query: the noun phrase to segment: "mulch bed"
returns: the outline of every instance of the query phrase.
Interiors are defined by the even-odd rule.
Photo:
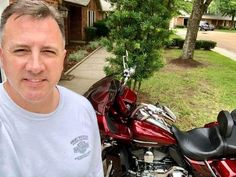
[[[77,61],[68,60],[68,58],[69,54],[73,53],[79,50],[84,49],[84,45],[82,44],[70,44],[66,46],[67,53],[65,58],[64,65],[64,72],[65,72],[67,71],[77,63]]]
[[[178,59],[174,59],[169,62],[172,64],[174,64],[180,67],[195,68],[203,65],[203,64],[195,60],[191,59],[184,59],[176,58]]]

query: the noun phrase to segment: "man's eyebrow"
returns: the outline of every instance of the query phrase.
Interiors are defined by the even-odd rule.
[[[22,48],[20,47],[25,48],[29,48],[29,46],[24,44],[15,44],[9,47],[10,49],[17,48]]]

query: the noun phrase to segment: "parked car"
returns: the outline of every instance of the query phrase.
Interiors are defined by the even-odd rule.
[[[205,21],[201,21],[199,25],[199,30],[202,31],[202,30],[206,31],[210,30],[208,31],[213,31],[215,28],[215,26],[211,24],[209,24],[209,23]]]

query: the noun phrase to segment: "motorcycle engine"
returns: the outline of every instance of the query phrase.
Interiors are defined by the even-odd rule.
[[[138,151],[133,151],[135,157],[137,168],[135,171],[129,170],[131,177],[188,177],[188,171],[181,167],[175,165],[175,164],[172,159],[171,159],[164,153],[155,149],[154,151],[148,150],[143,154],[143,150],[136,150]]]

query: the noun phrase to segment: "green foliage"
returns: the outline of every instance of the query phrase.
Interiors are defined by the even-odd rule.
[[[175,28],[185,28],[185,26],[183,25],[176,25]]]
[[[229,16],[232,17],[232,24],[231,28],[234,28],[235,27],[235,23],[234,21],[236,14],[236,0],[215,0],[214,5],[215,11],[220,13],[225,16]]]
[[[173,37],[172,42],[173,40],[172,45],[177,47],[181,49],[183,48],[184,40],[185,39],[179,38],[174,38]]]
[[[216,42],[208,40],[197,40],[196,43],[197,46],[198,44],[200,50],[202,47],[204,50],[208,50],[212,49],[216,46]],[[195,48],[196,50],[196,45]]]
[[[207,40],[197,40],[195,44],[195,49],[201,49],[208,50],[213,49],[216,45],[217,43],[213,41]],[[184,40],[184,39],[177,37],[172,39],[171,38],[170,42],[166,43],[167,44],[166,47],[169,48],[177,47],[177,48],[181,49],[183,48]]]
[[[89,41],[88,48],[89,48],[93,50],[99,47],[100,46],[100,42],[98,41],[91,41],[90,43]]]
[[[86,56],[88,52],[85,50],[79,50],[73,53],[69,54],[68,59],[68,60],[75,61],[79,62],[80,61]]]
[[[182,12],[186,12],[186,13],[190,14],[192,9],[193,3],[191,0],[175,0],[174,2],[175,6],[175,10],[177,15],[182,15]]]
[[[127,49],[129,56],[129,66],[136,66],[136,72],[133,77],[136,81],[140,82],[144,79],[150,77],[153,73],[155,71],[159,69],[163,66],[162,64],[160,52],[168,38],[171,33],[169,30],[169,22],[174,12],[174,1],[164,0],[149,0],[145,1],[141,0],[112,0],[113,3],[116,3],[116,10],[108,16],[107,23],[110,30],[109,37],[102,41],[105,46],[106,46],[109,51],[113,53],[115,57],[106,59],[109,61],[109,66],[105,68],[106,74],[116,73],[120,73],[123,71],[122,56],[124,56]]]
[[[222,15],[227,15],[232,16],[234,15],[235,17],[236,13],[236,0],[217,0],[220,2],[218,2],[220,13],[221,11]]]
[[[108,36],[109,30],[109,29],[106,24],[106,21],[105,20],[101,20],[96,22],[95,22],[93,26],[96,28],[96,36],[99,37],[103,37]]]
[[[91,41],[95,39],[96,37],[96,30],[98,30],[94,27],[86,27],[85,29],[86,39],[87,41]]]

